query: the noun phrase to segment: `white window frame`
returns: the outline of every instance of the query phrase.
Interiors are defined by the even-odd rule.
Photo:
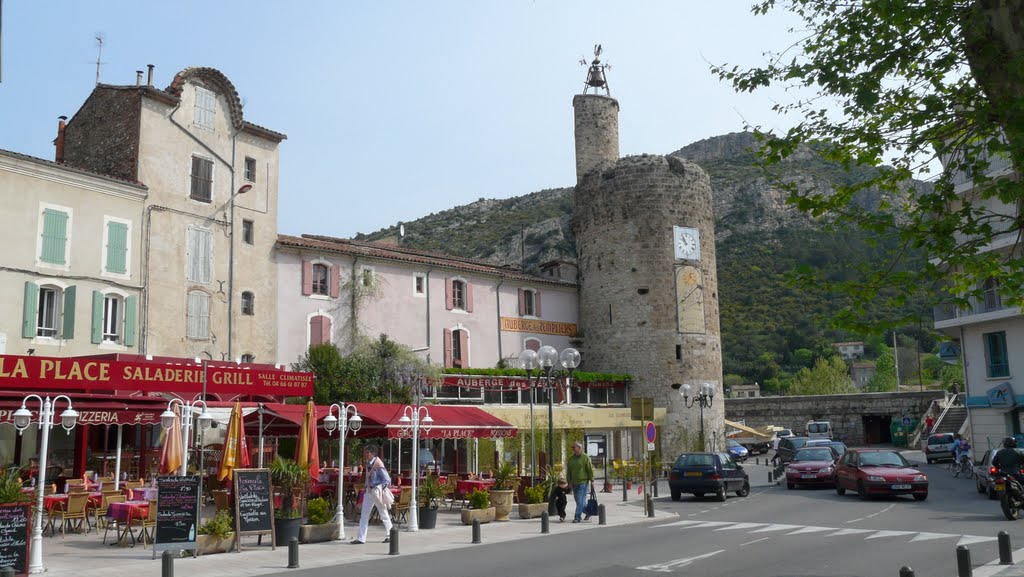
[[[213,91],[201,86],[195,85],[195,92],[193,125],[199,128],[211,131],[215,129],[217,98],[217,94]]]
[[[62,312],[62,303],[64,292],[60,287],[48,284],[39,284],[37,293],[36,323],[36,337],[57,340],[61,338]],[[53,294],[51,306],[47,307],[43,307],[42,298],[44,292],[48,294]],[[51,320],[52,326],[45,326],[41,320],[47,310],[52,311]],[[42,330],[50,331],[54,334],[40,334]]]
[[[48,203],[40,202],[38,212],[35,259],[36,267],[64,271],[69,271],[71,267],[71,254],[72,236],[74,217],[74,212],[72,208]],[[68,215],[66,234],[64,261],[64,265],[46,262],[42,260],[42,255],[43,241],[42,237],[44,228],[44,212],[48,209],[63,212]]]
[[[451,330],[451,335],[452,341],[450,344],[452,352],[453,367],[456,358],[455,355],[455,345],[456,339],[455,337],[457,332],[465,332],[467,336],[466,342],[467,346],[465,351],[459,351],[463,353],[463,355],[459,357],[462,362],[461,368],[467,368],[472,367],[469,357],[469,353],[471,349],[472,334],[466,326],[461,323],[457,323]]]
[[[331,290],[331,286],[332,274],[331,276],[332,265],[326,261],[317,260],[311,263],[310,274],[310,297],[317,298],[330,298]],[[316,279],[315,272],[318,266],[322,267],[326,270],[326,274],[324,283],[326,288],[325,292],[321,293],[316,291]]]
[[[243,177],[245,181],[255,183],[256,181],[256,175],[258,168],[256,158],[245,156],[243,162]],[[252,171],[249,170],[250,160],[252,167]]]
[[[63,326],[63,307],[64,293],[70,285],[56,278],[41,278],[36,281],[37,287],[36,295],[37,303],[37,307],[35,323],[36,329],[36,335],[31,339],[31,344],[36,345],[43,345],[62,346],[65,342],[61,333]],[[38,335],[38,315],[39,311],[38,302],[40,291],[44,288],[53,288],[58,290],[57,305],[57,335],[53,337]]]
[[[192,152],[188,158],[188,168],[186,172],[186,183],[185,188],[188,192],[187,197],[189,201],[197,204],[209,206],[214,203],[216,196],[215,192],[216,188],[216,169],[217,165],[216,160],[206,155],[196,152]],[[210,162],[211,166],[210,177],[210,201],[201,200],[194,198],[192,192],[192,170],[193,158],[198,158]]]
[[[452,306],[451,312],[468,314],[467,308],[468,296],[468,292],[467,288],[469,283],[466,279],[460,276],[451,277]],[[456,291],[455,286],[456,283],[462,283],[462,301],[461,305],[456,301],[455,296]]]
[[[331,331],[329,335],[329,343],[334,344],[335,317],[322,309],[318,309],[306,315],[304,328],[306,344],[305,348],[307,351],[312,344],[310,336],[310,322],[313,317],[320,316],[328,318],[331,323]]]
[[[533,309],[529,312],[524,312],[522,316],[525,318],[538,318],[536,314],[537,307],[536,305],[537,299],[537,295],[538,291],[533,288],[525,288],[521,289],[524,291],[524,295],[529,293],[530,304],[530,309]]]
[[[210,340],[210,336],[211,332],[210,327],[211,314],[210,309],[211,295],[206,291],[200,289],[186,290],[186,304],[185,308],[186,316],[186,327],[185,336],[188,341],[205,341]],[[201,319],[201,315],[193,315],[189,305],[189,297],[194,293],[201,294],[206,297],[206,327],[205,336],[198,334],[190,334],[189,330],[189,318],[193,316]]]
[[[360,283],[362,287],[367,288],[371,287],[376,277],[375,269],[373,266],[363,265],[360,269]]]
[[[243,353],[236,362],[240,363],[254,363],[256,358],[253,353]]]
[[[126,280],[131,279],[132,246],[133,220],[105,215],[103,223],[103,235],[101,247],[101,276],[111,278]],[[126,240],[125,267],[125,273],[108,272],[107,268],[108,252],[107,247],[109,239],[109,228],[108,224],[112,222],[127,225]]]
[[[104,295],[103,334],[106,335],[106,298],[115,297],[120,301],[117,321],[119,338],[116,342],[112,341],[108,341],[103,338],[97,346],[102,349],[108,350],[125,351],[130,348],[124,345],[124,340],[127,328],[125,325],[127,301],[125,300],[132,295],[122,290],[113,288],[110,288],[99,291]]]
[[[190,224],[186,228],[186,242],[185,277],[187,282],[197,284],[208,285],[212,284],[214,276],[214,235],[212,229]],[[192,258],[189,238],[191,230],[196,230],[208,234],[209,240],[209,249],[206,268],[208,272],[208,277],[205,281],[197,275],[197,279],[191,276],[190,263]]]
[[[413,296],[419,298],[426,298],[427,282],[427,278],[425,273],[413,273],[413,279],[412,286]],[[422,278],[423,284],[423,291],[419,292],[417,290],[417,280]]]

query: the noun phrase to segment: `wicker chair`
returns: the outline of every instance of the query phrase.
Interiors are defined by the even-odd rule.
[[[126,502],[126,497],[122,494],[119,493],[115,495],[104,496],[104,507],[103,505],[104,515],[106,515],[107,507],[112,503]],[[119,521],[113,521],[107,520],[104,516],[104,526],[105,528],[103,540],[104,545],[109,530],[112,524],[115,526],[115,534],[119,534],[120,530]]]
[[[147,541],[153,541],[155,536],[154,533],[156,524],[157,510],[157,505],[156,500],[149,500],[148,513],[146,517],[133,519],[129,529],[134,542],[136,539],[131,527],[137,527],[140,529],[139,533],[145,549]]]
[[[443,489],[443,497],[451,500],[449,506],[449,510],[452,510],[456,500],[458,477],[454,474],[448,475],[446,483]]]
[[[83,492],[70,494],[68,498],[67,508],[63,511],[61,526],[62,538],[65,534],[65,529],[69,524],[74,523],[77,531],[81,531],[84,524],[86,533],[87,533],[90,527],[88,520],[86,509],[89,501],[89,495]]]
[[[407,516],[411,505],[412,497],[412,488],[411,487],[402,487],[399,497],[393,504],[391,514],[395,524],[400,524],[407,520]]]
[[[102,491],[100,506],[94,508],[95,524],[97,531],[101,524],[106,525],[106,517],[108,506],[110,502],[116,502],[115,498],[119,498],[118,501],[124,501],[125,499],[121,491],[117,490],[110,490],[108,491]]]

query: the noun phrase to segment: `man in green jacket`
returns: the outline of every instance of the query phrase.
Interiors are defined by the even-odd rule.
[[[577,440],[573,445],[573,454],[568,458],[566,468],[566,477],[569,484],[572,488],[576,506],[573,523],[581,523],[587,500],[587,489],[594,479],[593,465],[589,456],[583,453],[583,444]],[[589,520],[589,514],[585,517]]]

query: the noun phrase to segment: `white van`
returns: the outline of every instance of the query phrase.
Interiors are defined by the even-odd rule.
[[[809,421],[805,428],[805,435],[809,438],[823,438],[832,439],[832,429],[830,423],[827,421]]]

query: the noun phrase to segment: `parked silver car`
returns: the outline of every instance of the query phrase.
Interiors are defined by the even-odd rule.
[[[929,436],[924,447],[924,451],[927,462],[930,464],[937,460],[953,459],[953,451],[952,446],[954,439],[954,433],[936,433]]]

